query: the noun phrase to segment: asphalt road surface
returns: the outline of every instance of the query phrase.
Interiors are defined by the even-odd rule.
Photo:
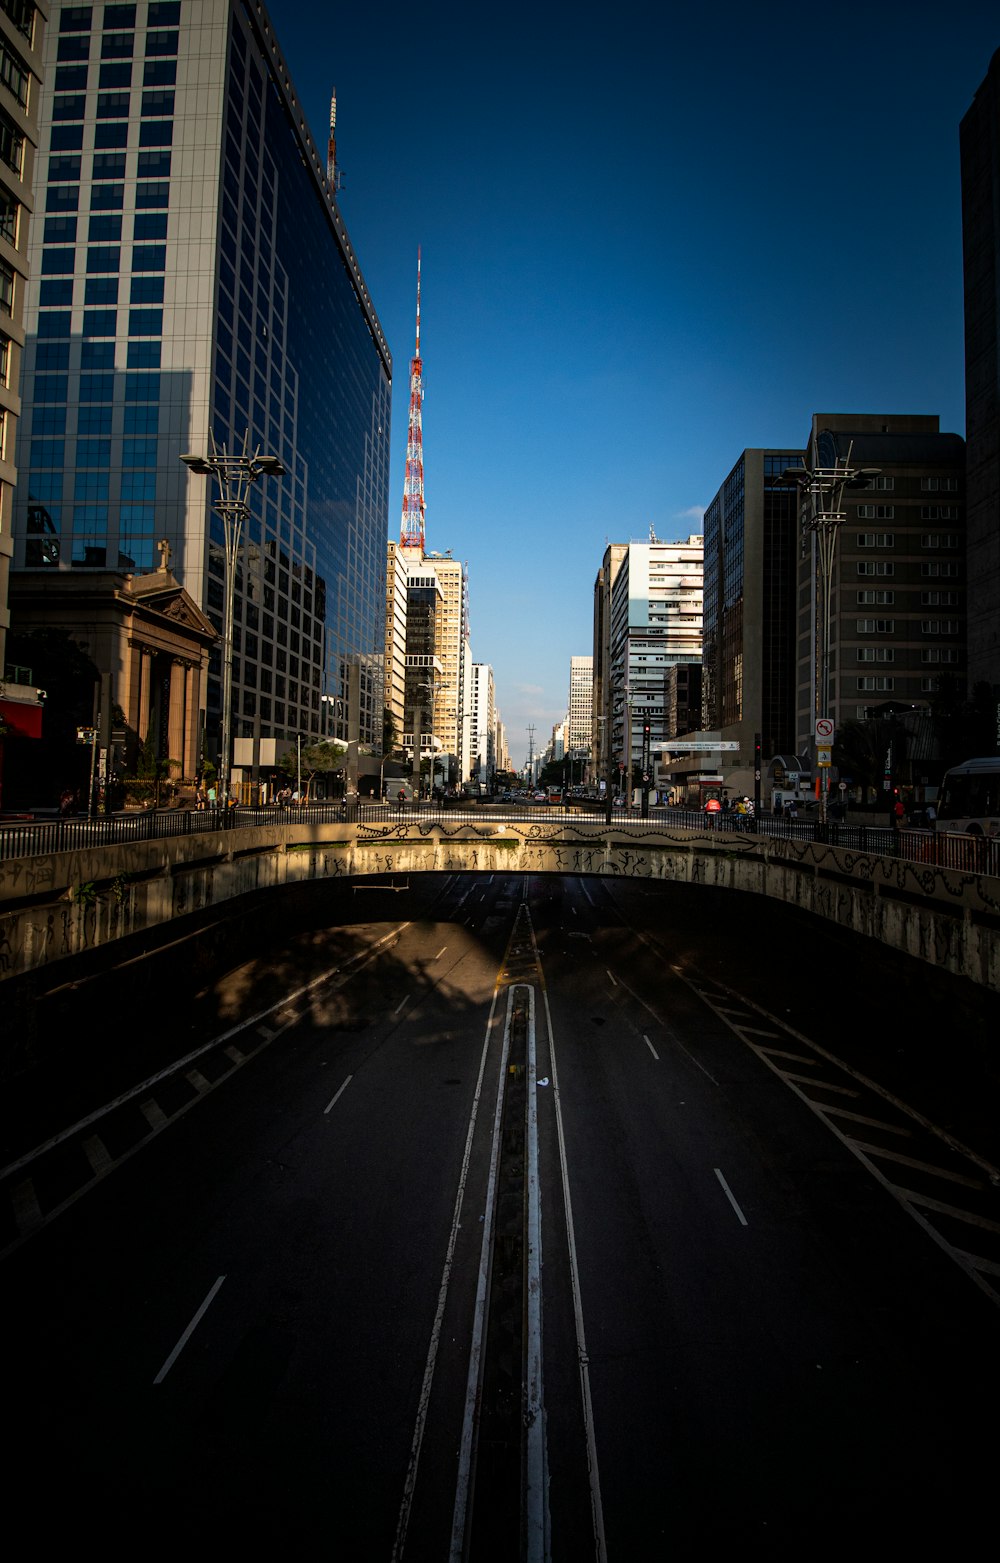
[[[88,1072],[62,1048],[38,1076],[7,1093],[2,1126],[7,1164],[0,1182],[8,1514],[22,1513],[36,1553],[67,1545],[117,1556],[235,1548],[290,1558],[660,1560],[732,1543],[809,1557],[851,1548],[972,1547],[994,1515],[1000,1262],[997,1000],[753,899],[645,883],[492,875],[336,891],[317,926],[223,974],[197,997],[174,987],[152,1003],[139,1048],[110,1026],[104,1065]]]

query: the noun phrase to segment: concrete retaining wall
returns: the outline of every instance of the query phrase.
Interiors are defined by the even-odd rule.
[[[644,829],[640,823],[608,828],[600,820],[559,824],[391,823],[364,826],[300,824],[224,831],[0,863],[0,980],[15,976],[122,941],[123,960],[140,935],[173,923],[181,936],[185,917],[236,899],[316,879],[459,872],[573,874],[668,880],[766,895],[990,988],[1000,988],[1000,884],[997,880],[807,842]]]

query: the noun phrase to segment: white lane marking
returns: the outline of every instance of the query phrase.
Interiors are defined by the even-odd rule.
[[[208,1309],[226,1278],[226,1275],[220,1275],[217,1279],[156,1376],[153,1381],[154,1385],[158,1385],[164,1380]]]
[[[606,968],[607,975],[614,986],[618,986],[618,983],[610,970]]]
[[[152,1129],[157,1130],[165,1126],[169,1119],[156,1100],[151,1099],[140,1104],[140,1111]]]
[[[441,947],[441,949],[433,959],[437,962],[445,952],[448,946]]]
[[[393,1012],[394,1016],[399,1014],[404,1007],[409,1002],[410,996],[407,993]]]
[[[658,1062],[659,1056],[648,1036],[644,1034],[643,1039],[653,1056]]]
[[[353,1075],[348,1075],[324,1110],[324,1115],[328,1114],[339,1099],[353,1078]]]
[[[525,1474],[525,1563],[545,1563],[547,1525],[547,1455],[545,1433],[542,1340],[542,1291],[541,1280],[542,1252],[539,1169],[538,1164],[538,1119],[536,1085],[546,1083],[537,1080],[534,988],[528,986],[529,1003],[527,1049],[528,1094],[527,1101],[527,1275],[527,1323],[524,1419],[526,1426]]]
[[[904,1126],[891,1124],[884,1121],[852,1112],[847,1109],[828,1103],[824,1108],[824,1112],[852,1122],[881,1129],[887,1132],[908,1138],[912,1138],[912,1131]],[[981,1187],[981,1182],[974,1185]]]
[[[123,1093],[0,1169],[1,1180],[102,1118],[115,1108],[133,1100],[136,1096],[146,1092],[162,1080],[174,1077],[189,1063],[245,1031],[256,1028],[263,1032],[261,1021],[340,973],[343,968],[338,967],[328,970],[266,1010],[259,1012],[212,1039],[134,1087]],[[367,950],[359,952],[345,963],[344,971],[361,959],[366,962],[374,957],[384,945],[411,926],[408,920],[393,929]],[[266,1039],[270,1040],[279,1033],[271,1033]]]
[[[200,1093],[203,1093],[211,1089],[211,1084],[207,1078],[197,1069],[192,1069],[186,1072],[185,1077],[192,1087]]]
[[[861,1093],[851,1088],[836,1085],[831,1082],[797,1074],[790,1071],[780,1070],[781,1077],[791,1082],[808,1086],[823,1091],[857,1099]]]
[[[238,1048],[234,1045],[229,1045],[223,1049],[225,1055],[236,1065],[242,1064],[245,1060],[246,1055]]]
[[[672,1046],[684,1054],[705,1076],[714,1085],[718,1086],[718,1082],[708,1069],[681,1042],[674,1029],[642,996],[637,993],[625,982],[619,983],[628,995],[648,1012],[660,1027],[665,1031]],[[651,948],[656,948],[640,934],[639,937]]]
[[[714,1171],[726,1195],[741,1224],[747,1226],[747,1221],[728,1184],[720,1169],[715,1168]]]
[[[499,987],[495,986],[487,1023],[463,1156],[451,1227],[423,1379],[392,1554],[392,1563],[397,1563],[402,1557],[405,1543],[440,1339],[443,1317],[454,1259],[454,1254],[461,1217],[472,1147]]]
[[[471,1474],[472,1453],[479,1408],[482,1352],[485,1330],[487,1294],[491,1255],[505,1082],[509,1052],[514,986],[507,989],[507,1007],[499,1067],[488,1176],[484,1206],[483,1229],[474,1312],[462,1431],[461,1435],[449,1557],[450,1563],[461,1563],[464,1555],[465,1530]]]
[[[594,1551],[594,1563],[606,1563],[607,1555],[603,1509],[589,1373],[589,1358],[586,1342],[568,1170],[568,1165],[557,1068],[555,1040],[544,975],[539,963],[538,973],[546,1019],[564,1206],[580,1380],[582,1406],[585,1431]],[[530,909],[527,913],[530,922]]]
[[[92,1171],[98,1175],[108,1170],[113,1164],[112,1158],[102,1139],[96,1135],[86,1137],[80,1144]]]
[[[23,1180],[11,1189],[11,1202],[18,1231],[22,1236],[33,1231],[43,1224],[44,1218],[34,1185],[33,1179],[29,1177]]]

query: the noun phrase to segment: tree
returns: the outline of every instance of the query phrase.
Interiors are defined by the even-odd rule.
[[[301,770],[307,797],[317,775],[329,776],[340,769],[347,752],[346,747],[329,739],[301,745]],[[283,754],[279,762],[279,768],[292,779],[298,780],[300,751],[297,744]]]
[[[387,756],[393,754],[399,745],[399,737],[393,712],[387,705],[383,712],[383,740],[382,753]]]

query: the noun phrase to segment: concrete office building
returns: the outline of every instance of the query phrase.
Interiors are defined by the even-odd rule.
[[[1000,317],[1000,92],[1000,53],[998,49],[960,127],[965,317],[967,510],[967,611],[969,687],[984,683],[990,686],[996,715],[995,747],[1000,752]]]
[[[594,657],[590,656],[571,656],[568,716],[569,734],[569,744],[571,748],[590,747],[593,720],[593,679]]]
[[[493,669],[488,663],[473,663],[471,671],[471,749],[469,775],[482,785],[490,787],[497,768],[495,686]]]
[[[32,190],[37,173],[43,47],[48,21],[49,4],[22,0],[0,5],[0,678],[8,685],[20,685],[19,670],[6,668],[6,633],[9,626],[8,581],[13,549],[13,517],[15,488],[17,483],[16,446],[21,400],[19,393],[25,335],[25,308],[29,271],[29,241],[34,223],[35,198]]]
[[[319,152],[310,136],[271,22],[260,0],[138,0],[131,4],[72,5],[53,0],[44,53],[45,85],[37,182],[46,213],[32,233],[18,500],[15,509],[15,570],[118,573],[125,578],[152,569],[159,540],[168,541],[173,574],[218,629],[222,627],[225,587],[223,522],[213,512],[211,484],[181,465],[181,453],[209,454],[211,438],[231,451],[243,443],[278,458],[287,471],[254,485],[236,580],[233,650],[233,737],[282,751],[298,733],[347,737],[349,669],[360,669],[360,743],[381,747],[391,357]],[[222,650],[216,645],[210,665],[204,722],[207,754],[218,754]],[[101,709],[106,728],[121,669],[108,668]]]
[[[849,457],[852,467],[879,469],[866,488],[846,491],[832,578],[830,649],[830,697],[826,713],[818,711],[822,637],[822,583],[814,537],[806,534],[798,565],[797,690],[795,741],[788,752],[814,755],[815,717],[826,714],[839,729],[847,720],[865,720],[873,708],[888,702],[929,707],[943,678],[952,678],[963,691],[966,680],[965,446],[961,436],[940,432],[938,416],[919,415],[815,413],[806,458],[810,467],[831,465],[837,457]]]
[[[760,733],[764,754],[782,753],[793,745],[796,713],[796,592],[799,545],[795,492],[777,481],[786,467],[801,466],[801,450],[745,449],[707,508],[704,519],[704,617],[702,659],[702,712],[692,726],[718,732],[723,739],[740,743],[733,763],[752,763],[755,734]]]
[[[606,780],[608,762],[623,776],[629,754],[634,765],[664,748],[664,678],[669,667],[700,660],[702,645],[703,536],[691,535],[685,540],[670,543],[656,540],[609,546],[595,585],[595,700],[599,676],[601,711],[595,711],[595,727],[611,727],[610,756],[603,737],[596,775]],[[597,715],[609,717],[605,722],[596,721]]]

